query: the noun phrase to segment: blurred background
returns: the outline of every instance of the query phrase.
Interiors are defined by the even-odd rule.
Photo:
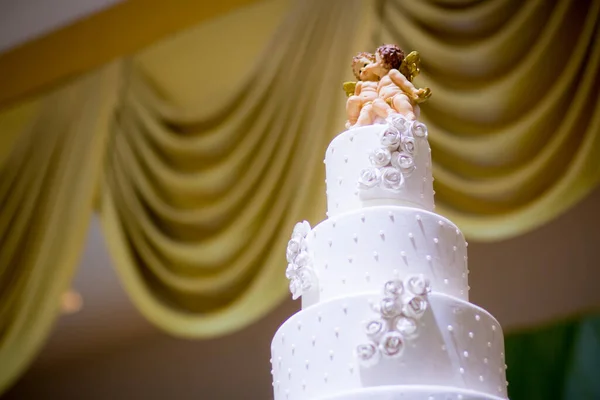
[[[295,221],[307,219],[314,225],[325,218],[324,151],[331,139],[343,130],[345,99],[341,83],[352,78],[349,61],[356,51],[373,51],[380,43],[397,43],[407,51],[419,50],[424,64],[416,86],[430,86],[434,95],[422,108],[422,120],[428,125],[433,156],[437,212],[453,220],[469,239],[470,300],[493,313],[505,330],[510,399],[600,399],[600,174],[599,29],[600,0],[222,0],[218,1],[0,0],[0,387],[2,399],[133,399],[271,399],[270,341],[277,327],[300,307],[287,290],[284,249]]]

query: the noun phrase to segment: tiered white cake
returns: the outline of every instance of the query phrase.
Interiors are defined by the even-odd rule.
[[[302,296],[302,310],[287,320],[278,330],[272,342],[272,370],[275,400],[318,399],[401,399],[406,400],[507,399],[503,335],[500,325],[488,312],[468,302],[467,244],[460,230],[450,221],[434,212],[430,149],[425,124],[395,116],[386,123],[355,128],[342,133],[331,142],[325,156],[328,205],[328,219],[311,229],[307,222],[297,224],[287,249],[288,267],[286,272],[294,298]]]

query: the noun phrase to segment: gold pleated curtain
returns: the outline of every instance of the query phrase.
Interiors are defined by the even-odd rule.
[[[423,106],[423,119],[429,128],[433,156],[437,211],[454,220],[472,240],[499,240],[518,235],[541,225],[568,209],[587,194],[600,180],[600,135],[599,71],[600,46],[598,21],[600,2],[593,0],[559,0],[429,1],[387,0],[382,2],[378,15],[379,41],[400,43],[405,49],[416,49],[421,53],[424,65],[419,84],[433,88],[434,93],[429,103]]]
[[[242,327],[262,316],[283,299],[287,291],[282,252],[289,237],[289,230],[299,218],[321,219],[325,205],[323,155],[334,131],[343,125],[343,118],[332,117],[344,102],[339,79],[347,68],[352,44],[348,40],[358,22],[359,1],[300,1],[252,68],[229,103],[213,115],[203,115],[202,109],[177,107],[162,101],[148,78],[133,61],[127,81],[124,98],[112,134],[112,144],[107,164],[102,214],[109,246],[126,288],[141,311],[154,323],[175,334],[198,337],[219,335]]]
[[[324,150],[332,138],[343,129],[345,100],[340,84],[351,77],[349,62],[354,52],[374,49],[379,43],[392,42],[421,53],[424,68],[416,83],[433,88],[433,97],[422,108],[422,118],[428,125],[433,153],[437,211],[455,221],[472,241],[502,240],[536,228],[568,209],[597,185],[600,179],[599,106],[599,1],[537,0],[401,0],[299,0],[292,2],[284,20],[256,59],[238,67],[243,77],[223,104],[181,103],[167,97],[142,57],[134,56],[86,76],[38,100],[0,114],[0,314],[0,391],[20,373],[41,345],[57,313],[60,295],[67,289],[78,260],[96,194],[106,239],[120,278],[135,304],[151,322],[174,335],[199,338],[221,335],[240,329],[264,315],[287,296],[284,248],[294,223],[304,218],[315,224],[325,217]],[[201,50],[188,47],[181,51],[197,51],[196,62],[219,63]],[[165,58],[164,74],[172,60]]]
[[[134,59],[114,133],[107,169],[103,214],[109,245],[126,288],[142,312],[153,322],[176,335],[201,337],[217,335],[240,328],[261,316],[287,295],[283,251],[293,223],[305,218],[318,223],[325,215],[322,159],[326,145],[343,125],[342,77],[348,77],[350,54],[382,42],[399,42],[406,50],[419,49],[425,66],[417,84],[434,88],[434,96],[423,108],[423,119],[429,126],[435,164],[437,211],[452,218],[473,240],[499,240],[533,229],[565,210],[590,191],[599,180],[598,108],[598,2],[522,2],[505,0],[488,2],[441,2],[383,1],[370,8],[358,1],[298,1],[231,99],[217,112],[206,116],[196,107],[185,108],[165,101]],[[355,33],[362,22],[369,27],[361,39]]]
[[[118,67],[108,66],[37,100],[20,105],[3,114],[0,118],[2,152],[0,158],[0,392],[9,386],[36,355],[47,336],[60,310],[61,295],[68,290],[84,244],[98,186],[110,118],[114,104],[114,91],[118,77]]]

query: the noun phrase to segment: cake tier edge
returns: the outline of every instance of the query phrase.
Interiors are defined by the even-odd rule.
[[[410,387],[404,386],[383,386],[370,388],[353,390],[337,395],[320,398],[319,400],[506,400],[505,398],[491,395],[480,392],[449,387],[431,386],[414,386]]]
[[[326,176],[327,213],[329,217],[360,208],[370,203],[378,202],[409,205],[430,211],[434,211],[434,198],[431,156],[425,125],[421,122],[403,120],[405,124],[401,130],[389,124],[377,124],[350,129],[339,134],[330,143],[326,151],[324,160]],[[402,161],[398,161],[398,156],[402,156]]]
[[[431,280],[432,290],[468,301],[468,277],[467,244],[461,231],[449,220],[435,213],[416,208],[386,205],[369,207],[345,213],[325,220],[315,226],[307,236],[306,242],[315,275],[315,285],[303,294],[302,305],[305,308],[317,303],[342,296],[371,291],[379,291],[383,284],[395,276],[402,277],[411,274],[424,274]]]
[[[417,320],[417,331],[403,339],[401,356],[393,358],[381,356],[373,365],[367,366],[359,360],[358,347],[372,342],[364,328],[372,321],[381,319],[373,306],[381,301],[382,296],[375,294],[364,294],[344,297],[317,304],[293,315],[278,329],[272,341],[271,358],[275,400],[285,399],[290,400],[331,396],[351,390],[388,385],[429,385],[444,386],[477,391],[494,396],[506,397],[504,343],[501,327],[493,316],[480,307],[453,297],[437,293],[426,295],[427,307],[423,315]],[[381,343],[376,344],[377,351],[381,354]],[[398,330],[394,324],[390,330]]]

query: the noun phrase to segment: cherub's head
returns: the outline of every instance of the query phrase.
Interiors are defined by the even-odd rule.
[[[375,55],[366,52],[362,52],[354,56],[351,64],[353,73],[358,80],[365,81],[369,81],[378,80],[377,76],[367,71],[366,67],[371,64],[375,62]]]
[[[366,67],[365,69],[380,78],[386,75],[391,69],[399,69],[404,59],[404,53],[397,45],[391,44],[386,44],[377,48],[375,55],[375,62]]]

